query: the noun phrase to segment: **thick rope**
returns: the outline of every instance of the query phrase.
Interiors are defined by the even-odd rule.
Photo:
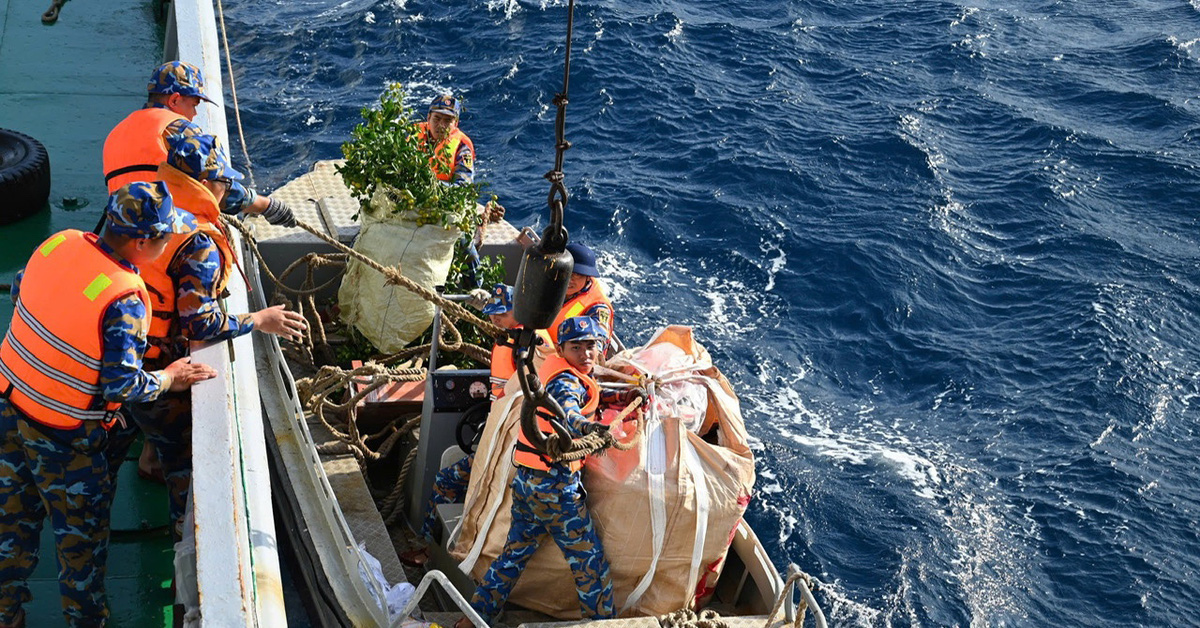
[[[788,579],[785,583],[763,628],[771,628],[775,618],[781,609],[784,603],[793,594],[793,586],[797,581],[801,581],[811,590],[815,589],[813,581],[809,575],[801,571],[793,563]],[[802,628],[807,609],[807,600],[802,596],[792,625],[796,628]]]
[[[546,442],[546,454],[552,462],[573,461],[581,460],[587,456],[599,451],[612,447],[622,451],[627,451],[633,448],[640,439],[644,425],[644,419],[640,414],[638,422],[633,438],[624,443],[620,441],[607,429],[590,433],[580,438],[574,438],[564,445],[559,439],[557,433],[548,434]],[[638,398],[629,404],[612,420],[613,425],[622,421],[642,405],[644,399]]]
[[[367,461],[377,461],[386,457],[395,444],[408,431],[400,430],[390,435],[378,449],[373,449],[366,441],[379,439],[387,431],[395,428],[390,424],[378,433],[367,435],[360,434],[354,416],[354,409],[361,400],[379,388],[391,382],[412,381],[423,381],[427,375],[424,369],[390,370],[374,361],[349,371],[333,366],[322,367],[314,377],[298,379],[296,385],[302,404],[315,415],[337,440],[349,447],[350,451],[361,464]],[[358,392],[353,394],[344,403],[336,403],[327,399],[330,395],[343,390],[350,390],[352,382],[367,377],[371,378]],[[327,412],[341,415],[346,419],[336,425],[326,416]]]
[[[728,625],[716,611],[709,609],[702,610],[698,613],[690,609],[681,609],[658,617],[659,625],[663,628],[728,628]]]
[[[240,221],[223,215],[222,221],[242,234],[248,246],[278,290],[296,296],[296,309],[308,320],[310,331],[302,345],[307,355],[298,356],[311,367],[316,368],[313,353],[317,346],[328,346],[325,330],[315,303],[314,295],[338,280],[338,274],[320,286],[315,285],[313,270],[323,266],[338,266],[343,273],[350,257],[354,257],[388,277],[388,283],[404,287],[442,308],[443,322],[439,344],[442,349],[461,353],[486,366],[490,365],[491,350],[463,341],[461,334],[452,322],[452,315],[477,326],[486,334],[497,337],[505,333],[503,329],[477,318],[457,303],[447,300],[398,273],[397,269],[385,267],[319,232],[302,222],[298,224],[323,240],[345,251],[344,253],[322,254],[310,253],[296,260],[277,276],[271,271],[258,247],[257,241],[252,231]],[[427,354],[431,347],[427,344],[419,347],[405,349],[397,353],[377,359],[379,363],[392,364],[417,354]],[[302,264],[306,264],[306,278],[299,289],[287,286],[284,282]],[[392,281],[397,275],[401,281]],[[317,342],[313,341],[312,335],[317,337]]]

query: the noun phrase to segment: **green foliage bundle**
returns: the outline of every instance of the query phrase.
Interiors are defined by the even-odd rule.
[[[483,184],[447,185],[437,179],[430,166],[435,144],[421,139],[417,124],[421,121],[412,108],[404,104],[405,91],[400,83],[391,83],[381,96],[378,108],[365,108],[360,112],[365,121],[352,130],[353,140],[342,145],[345,164],[336,168],[364,211],[369,209],[368,203],[378,190],[383,190],[393,205],[393,212],[420,225],[435,224],[447,229],[456,228],[462,233],[473,233],[480,220],[475,207]]]

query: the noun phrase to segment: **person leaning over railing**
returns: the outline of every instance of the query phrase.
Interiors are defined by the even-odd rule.
[[[16,307],[9,331],[0,347],[0,516],[0,628],[26,625],[23,605],[32,599],[27,582],[38,562],[40,530],[48,514],[53,526],[64,617],[70,626],[103,626],[108,614],[104,583],[113,490],[107,444],[109,430],[122,419],[118,411],[122,403],[152,401],[169,391],[177,394],[217,374],[210,366],[189,363],[186,357],[166,364],[161,370],[146,371],[142,360],[150,324],[150,298],[137,270],[162,254],[171,236],[195,230],[194,217],[175,206],[164,184],[137,182],[117,189],[106,205],[107,226],[101,237],[71,229],[55,234],[39,246],[11,288]]]
[[[256,330],[298,340],[306,327],[302,315],[276,306],[245,314],[226,314],[219,304],[238,260],[219,217],[221,200],[241,174],[230,166],[228,156],[218,138],[200,132],[170,136],[168,156],[157,172],[178,203],[196,216],[198,227],[195,233],[173,237],[164,256],[141,270],[155,303],[147,359],[152,363],[166,362],[188,354],[188,341],[228,340]],[[192,415],[190,394],[166,394],[150,403],[128,405],[125,409],[159,451],[169,493],[169,507],[174,533],[179,538],[192,471],[191,444]]]
[[[180,61],[170,61],[159,66],[154,70],[147,85],[147,99],[143,107],[131,113],[111,130],[104,143],[102,157],[105,178],[109,193],[130,182],[156,180],[159,166],[166,160],[169,136],[181,133],[189,127],[201,132],[199,127],[191,124],[204,102],[215,104],[206,93],[203,72],[194,65]],[[281,201],[257,193],[234,180],[222,203],[222,212],[229,214],[261,214],[269,223],[291,227],[296,225],[292,209]],[[145,443],[139,461],[139,475],[149,480],[165,482],[153,444]],[[120,447],[136,438],[137,426],[115,434],[114,445]]]

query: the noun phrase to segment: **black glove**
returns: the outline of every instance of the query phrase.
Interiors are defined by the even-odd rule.
[[[643,401],[648,397],[644,389],[639,387],[635,387],[622,391],[619,398],[620,403],[628,405],[627,404],[633,403],[637,399],[642,399]]]
[[[268,207],[260,214],[267,220],[269,224],[288,227],[295,227],[297,223],[292,209],[285,203],[275,198],[268,198],[269,202]]]
[[[586,436],[595,433],[608,432],[610,428],[608,426],[598,422],[590,421],[581,426],[582,435]]]

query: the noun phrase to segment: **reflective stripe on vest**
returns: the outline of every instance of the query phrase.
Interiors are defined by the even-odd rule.
[[[472,140],[457,127],[434,148],[433,155],[430,160],[430,166],[437,178],[442,181],[449,182],[452,178],[455,165],[455,160],[460,144],[466,143],[473,161],[475,156],[475,151]],[[418,123],[419,138],[423,141],[428,137],[428,122]]]
[[[615,322],[615,311],[603,288],[602,282],[597,278],[592,278],[591,288],[578,294],[572,299],[565,302],[557,317],[548,330],[553,343],[557,346],[558,332],[559,326],[568,318],[582,315],[596,305],[601,304],[606,305],[610,312],[610,319],[606,325],[610,338]]]
[[[213,293],[219,295],[225,290],[236,258],[228,240],[228,236],[220,224],[217,200],[203,185],[177,169],[165,164],[159,168],[155,178],[166,183],[176,206],[186,209],[196,217],[199,229],[211,238],[219,250],[221,263]],[[176,299],[177,293],[174,279],[169,274],[168,269],[175,262],[181,248],[195,236],[194,232],[187,234],[173,234],[163,254],[153,261],[140,267],[141,275],[151,296],[152,309],[154,313],[150,323],[149,342],[145,357],[153,360],[161,355],[161,345],[168,344],[178,317]]]
[[[29,418],[54,428],[71,429],[79,426],[82,420],[111,420],[121,403],[107,403],[102,400],[99,379],[103,347],[101,324],[109,306],[118,299],[134,293],[147,304],[149,297],[139,276],[112,259],[99,248],[96,236],[69,229],[53,236],[39,247],[26,267],[11,326],[0,347],[0,393]]]
[[[114,127],[106,139],[103,148],[103,169],[109,194],[122,186],[131,182],[156,180],[154,174],[160,164],[166,160],[167,148],[163,132],[171,122],[185,117],[168,109],[157,107],[148,107],[133,112]]]
[[[599,386],[592,377],[581,373],[567,362],[562,356],[556,354],[546,359],[539,371],[539,378],[544,386],[561,373],[570,371],[582,382],[586,390],[587,399],[580,413],[589,421],[593,420],[599,404],[600,392]],[[518,429],[518,439],[513,452],[513,464],[543,471],[550,470],[550,461],[527,440],[522,430]],[[550,424],[539,412],[537,418],[538,430],[547,435],[554,433]],[[583,466],[582,459],[565,463],[572,472],[578,472]]]

